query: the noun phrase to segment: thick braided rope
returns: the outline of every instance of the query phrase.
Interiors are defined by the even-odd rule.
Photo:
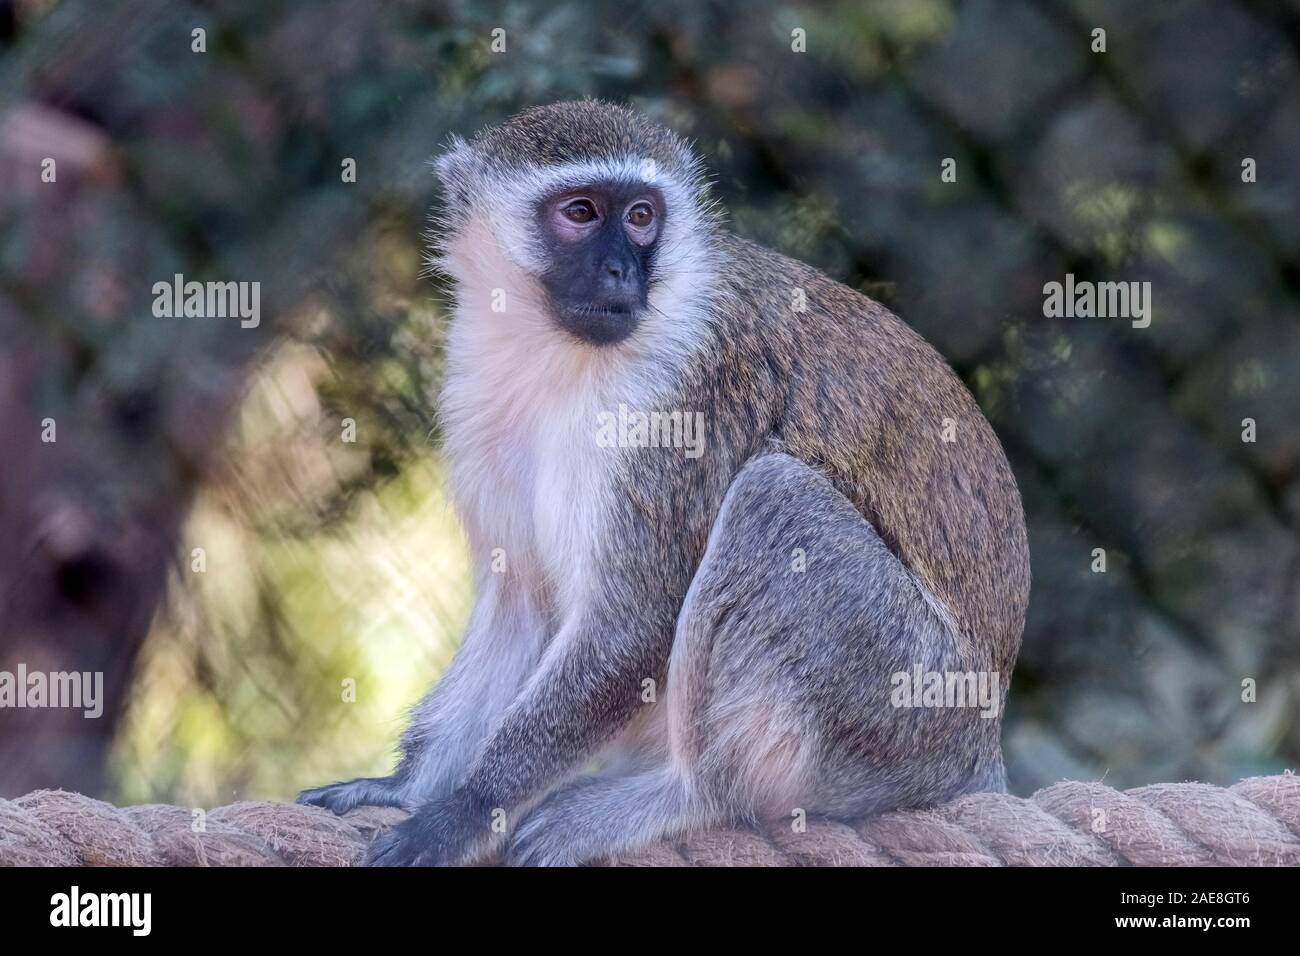
[[[1003,794],[972,794],[933,809],[891,812],[851,823],[809,820],[805,829],[783,824],[760,831],[724,830],[688,835],[609,862],[621,865],[721,866],[838,865],[1066,866],[1071,865],[1300,865],[1300,776],[1250,777],[1227,789],[1197,783],[1161,784],[1120,792],[1098,783],[1066,782],[1043,789],[1026,799]],[[121,808],[75,793],[45,790],[0,803],[0,865],[215,866],[331,866],[356,864],[373,834],[405,818],[401,810],[363,807],[341,817],[316,807],[244,801],[204,813],[160,804]]]

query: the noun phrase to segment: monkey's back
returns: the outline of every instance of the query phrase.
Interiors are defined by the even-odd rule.
[[[754,389],[754,405],[770,410],[772,434],[790,454],[821,468],[874,526],[889,548],[944,602],[971,643],[972,668],[990,667],[1009,675],[1019,644],[1029,592],[1029,554],[1020,495],[1000,442],[967,389],[937,351],[883,306],[807,265],[724,232],[722,292],[716,311],[720,340],[731,343],[729,360],[747,368],[738,377]],[[776,402],[764,402],[758,392],[776,386]],[[801,289],[807,310],[794,309]]]

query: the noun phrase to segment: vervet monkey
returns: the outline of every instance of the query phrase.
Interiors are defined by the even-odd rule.
[[[881,305],[805,265],[726,232],[706,196],[700,162],[681,138],[633,110],[588,100],[531,109],[467,142],[457,139],[437,164],[446,192],[436,263],[455,283],[441,411],[451,496],[468,532],[476,600],[463,644],[443,679],[415,709],[394,774],[307,790],[299,799],[342,812],[362,803],[409,806],[413,816],[372,842],[368,862],[386,865],[472,863],[499,852],[519,864],[569,864],[602,859],[673,833],[734,822],[853,816],[1005,787],[999,737],[1001,710],[1019,644],[1029,591],[1028,551],[1020,496],[1000,444],[971,396],[935,350]],[[610,418],[677,413],[705,426],[694,458],[645,428],[602,442]],[[900,675],[993,677],[991,709],[930,695],[899,696]]]

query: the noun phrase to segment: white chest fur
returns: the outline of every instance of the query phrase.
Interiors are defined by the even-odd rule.
[[[622,356],[568,340],[541,315],[485,316],[463,302],[454,319],[442,405],[446,454],[451,467],[451,495],[467,528],[476,561],[494,561],[520,580],[557,621],[580,608],[595,560],[623,452],[597,443],[599,414],[624,404],[644,402],[639,379]]]
[[[695,290],[709,287],[711,260],[701,247],[664,233],[660,259],[690,261],[693,267],[659,281],[650,292],[650,306],[635,334],[618,346],[602,347],[574,341],[552,323],[539,287],[521,266],[521,253],[500,242],[488,216],[472,216],[450,239],[437,264],[455,280],[457,303],[448,338],[447,372],[440,405],[453,500],[465,524],[476,564],[501,567],[531,592],[554,624],[578,612],[600,569],[593,568],[627,451],[598,441],[599,415],[612,413],[622,405],[645,410],[672,406],[680,375],[701,340],[706,306]]]

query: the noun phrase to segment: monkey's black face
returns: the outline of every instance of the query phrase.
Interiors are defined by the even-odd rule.
[[[562,329],[587,342],[601,345],[619,343],[635,330],[647,305],[657,242],[666,210],[661,192],[640,183],[600,183],[566,190],[545,198],[538,206],[538,222],[552,262],[542,281],[548,295],[553,318]]]

